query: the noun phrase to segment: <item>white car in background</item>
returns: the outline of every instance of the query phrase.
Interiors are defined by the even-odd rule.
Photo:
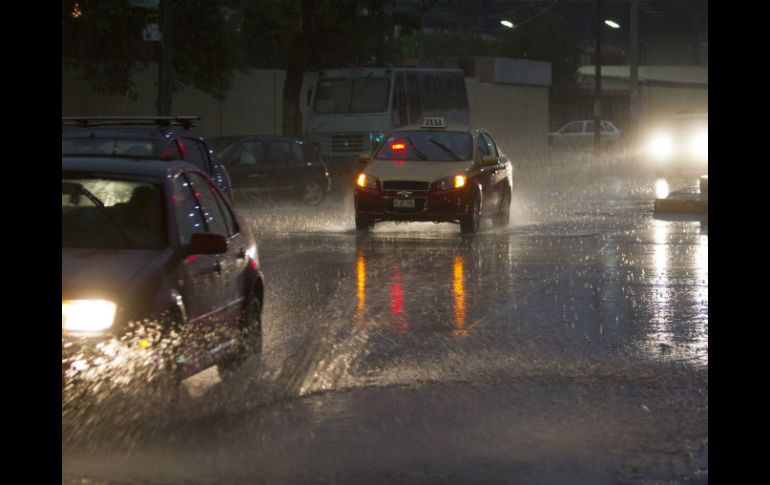
[[[555,132],[549,133],[549,143],[553,148],[560,149],[588,149],[594,146],[594,120],[581,120],[567,123],[561,128]],[[601,120],[601,146],[605,148],[618,148],[622,147],[622,133],[611,121]]]

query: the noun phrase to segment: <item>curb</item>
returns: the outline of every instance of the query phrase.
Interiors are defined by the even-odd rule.
[[[708,200],[676,199],[667,198],[667,199],[655,199],[654,212],[659,213],[684,214],[708,214]]]

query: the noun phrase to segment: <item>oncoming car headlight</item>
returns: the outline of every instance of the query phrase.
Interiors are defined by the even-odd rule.
[[[464,187],[466,184],[466,176],[462,175],[456,175],[454,176],[446,177],[438,181],[436,184],[437,189],[441,191]]]
[[[356,185],[363,188],[372,189],[377,189],[377,180],[375,176],[368,175],[361,173],[357,178]]]
[[[62,329],[64,332],[83,333],[95,333],[104,331],[110,328],[114,321],[117,307],[114,302],[106,300],[62,300]]]
[[[650,155],[657,159],[668,159],[673,153],[673,141],[669,135],[663,134],[658,134],[653,136],[650,140],[647,148]]]
[[[690,141],[690,150],[692,154],[696,157],[703,159],[708,158],[708,132],[704,130],[695,134]]]

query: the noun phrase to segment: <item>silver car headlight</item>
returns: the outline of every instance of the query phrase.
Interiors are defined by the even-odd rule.
[[[62,330],[66,332],[81,333],[97,333],[107,330],[113,325],[116,314],[117,306],[113,301],[97,299],[91,300],[81,299],[83,300],[62,300]]]

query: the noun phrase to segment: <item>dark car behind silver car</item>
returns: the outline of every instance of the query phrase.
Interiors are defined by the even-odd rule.
[[[62,156],[95,155],[119,156],[187,161],[209,175],[223,194],[232,200],[232,191],[229,174],[205,138],[199,133],[192,130],[194,121],[200,118],[195,116],[178,116],[174,117],[154,116],[145,117],[74,117],[62,118]]]
[[[217,149],[222,161],[226,165],[232,181],[233,189],[236,194],[264,196],[297,199],[308,205],[314,206],[320,204],[331,189],[331,180],[328,168],[316,147],[297,139],[266,135],[240,136],[215,138],[210,141]]]

